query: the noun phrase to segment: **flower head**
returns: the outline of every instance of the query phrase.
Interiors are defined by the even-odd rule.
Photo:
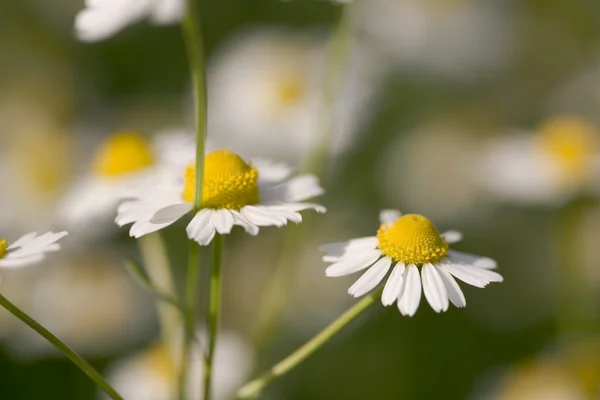
[[[60,245],[56,242],[68,234],[65,232],[56,233],[50,232],[38,236],[36,232],[32,232],[24,235],[10,245],[5,238],[0,239],[0,268],[16,268],[34,264],[40,262],[46,257],[46,253],[60,250]]]
[[[326,269],[326,276],[343,276],[369,268],[348,290],[353,297],[361,297],[378,286],[392,268],[382,293],[382,302],[385,307],[396,302],[401,313],[410,316],[414,315],[419,305],[422,291],[432,308],[437,312],[446,311],[451,301],[458,308],[466,305],[465,298],[454,277],[476,287],[484,287],[491,282],[502,282],[502,276],[490,270],[496,267],[496,263],[491,259],[462,253],[449,249],[449,245],[461,240],[461,234],[455,231],[440,234],[435,226],[425,217],[415,214],[401,215],[397,210],[385,210],[380,213],[381,225],[376,236],[323,245],[321,249],[327,253],[322,260],[333,263]]]
[[[90,225],[94,226],[94,231],[99,231],[107,226],[117,208],[119,200],[132,188],[149,180],[155,179],[162,174],[169,174],[172,168],[180,167],[193,158],[193,137],[183,133],[166,132],[156,135],[151,141],[137,132],[121,131],[108,137],[97,149],[92,159],[90,167],[80,181],[71,188],[65,197],[61,209],[61,215],[70,230],[80,230],[85,224],[85,232],[90,232]]]
[[[185,4],[184,0],[86,0],[86,7],[76,15],[75,28],[78,39],[89,42],[101,41],[116,34],[127,26],[148,17],[155,25],[165,25],[177,23],[182,17]]]
[[[235,224],[241,226],[249,233],[256,236],[260,226],[285,226],[288,220],[298,223],[303,219],[299,212],[306,209],[313,209],[319,212],[324,212],[325,208],[316,204],[302,202],[303,200],[323,194],[323,189],[319,186],[317,178],[311,175],[303,175],[289,179],[291,171],[283,165],[258,160],[248,163],[238,155],[228,150],[216,150],[207,154],[205,161],[205,178],[203,182],[201,209],[196,212],[187,228],[188,237],[203,245],[209,244],[216,233],[225,234],[229,233]],[[180,178],[158,185],[154,182],[150,185],[142,187],[130,195],[136,199],[126,201],[119,206],[116,222],[119,226],[134,223],[129,232],[131,236],[139,237],[171,225],[192,210],[195,197],[195,165],[191,164],[184,168]]]

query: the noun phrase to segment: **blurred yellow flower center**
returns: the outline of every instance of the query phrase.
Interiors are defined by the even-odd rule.
[[[177,369],[167,348],[162,345],[156,345],[145,352],[142,356],[142,364],[149,366],[151,370],[156,372],[160,376],[166,378],[167,381],[174,382],[176,381],[177,373]]]
[[[543,150],[563,169],[566,178],[586,178],[590,170],[591,163],[598,147],[598,134],[592,125],[582,119],[575,117],[560,117],[549,120],[540,127],[538,139]]]
[[[391,224],[382,224],[377,233],[378,245],[379,249],[387,256],[397,262],[401,262],[407,264],[415,264],[419,265],[438,262],[447,255],[448,245],[441,237],[435,226],[426,218],[420,215],[414,214],[408,214],[403,216]]]
[[[141,170],[150,166],[154,163],[155,159],[154,153],[146,140],[139,134],[132,132],[123,132],[114,135],[102,144],[93,161],[93,167],[96,174],[103,177],[113,178]]]
[[[7,249],[8,245],[6,239],[0,239],[0,259],[1,259],[6,256],[7,252]]]
[[[280,104],[284,105],[288,105],[293,103],[299,100],[302,96],[303,92],[303,88],[302,83],[300,79],[288,78],[282,78],[277,87],[277,98]]]
[[[204,179],[202,197],[202,207],[216,209],[225,208],[238,210],[247,205],[257,204],[259,200],[258,185],[258,170],[249,166],[239,155],[227,150],[216,150],[206,155],[205,162]],[[190,164],[185,171],[185,184],[182,196],[185,201],[193,203],[195,196],[195,164]]]

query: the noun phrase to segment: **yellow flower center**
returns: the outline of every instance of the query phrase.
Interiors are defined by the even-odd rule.
[[[146,140],[139,134],[132,132],[121,132],[110,137],[99,149],[93,161],[93,167],[96,174],[102,177],[111,178],[117,177],[141,170],[154,164],[155,158],[154,153]]]
[[[301,80],[297,78],[288,77],[286,78],[282,78],[280,82],[278,82],[277,89],[277,97],[279,104],[284,105],[288,105],[292,104],[296,102],[302,97],[303,93],[303,86]]]
[[[590,171],[590,167],[598,147],[598,133],[591,124],[581,118],[565,116],[566,117],[559,117],[549,120],[540,127],[538,139],[543,150],[561,167],[564,172],[565,178],[587,178]]]
[[[4,258],[6,256],[7,252],[8,243],[7,243],[6,239],[0,239],[0,259]]]
[[[448,245],[441,237],[435,226],[426,218],[420,215],[414,214],[408,214],[403,216],[391,224],[382,224],[377,233],[378,245],[379,249],[387,256],[398,262],[402,262],[406,264],[415,264],[420,265],[428,263],[436,263],[446,256],[448,249]]]
[[[257,204],[259,200],[258,185],[258,170],[249,166],[239,155],[227,150],[215,150],[208,154],[205,159],[204,179],[202,197],[202,207],[216,209],[225,208],[238,210],[247,205]],[[185,183],[182,195],[183,199],[188,202],[193,202],[195,197],[195,164],[190,164],[185,171]]]
[[[162,345],[155,345],[146,351],[142,356],[143,364],[148,366],[160,376],[165,378],[168,381],[175,382],[177,374],[177,369],[167,348]]]

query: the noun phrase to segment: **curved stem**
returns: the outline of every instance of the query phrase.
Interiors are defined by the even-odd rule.
[[[189,245],[188,266],[186,285],[186,301],[185,305],[186,315],[184,340],[183,349],[180,365],[180,369],[178,391],[178,399],[183,400],[187,399],[187,393],[189,374],[190,358],[190,354],[192,350],[194,341],[197,311],[197,299],[196,292],[198,273],[198,268],[197,268],[199,252],[199,246],[195,241],[191,240]]]
[[[246,399],[254,397],[258,395],[271,383],[276,379],[284,375],[294,368],[311,355],[364,311],[378,300],[381,295],[383,289],[378,289],[367,296],[350,308],[318,334],[294,352],[275,365],[268,371],[258,378],[244,385],[238,392],[237,399]]]
[[[209,336],[208,349],[204,371],[204,400],[210,400],[211,396],[212,370],[213,372],[214,358],[218,329],[220,309],[221,285],[221,266],[222,258],[223,236],[217,233],[213,241],[213,260],[210,281],[210,287],[207,323],[209,330]]]
[[[64,354],[80,369],[100,387],[108,396],[114,400],[124,400],[109,383],[88,363],[79,355],[45,328],[2,295],[0,293],[0,305],[35,331],[49,342],[56,348]]]

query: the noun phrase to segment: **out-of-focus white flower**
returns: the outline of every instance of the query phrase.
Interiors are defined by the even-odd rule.
[[[123,397],[129,400],[167,400],[176,398],[177,380],[178,374],[169,352],[161,345],[155,345],[132,357],[118,361],[109,368],[107,379]],[[231,399],[250,371],[253,364],[253,354],[247,343],[238,336],[229,332],[221,332],[218,338],[215,356],[213,394],[214,400],[226,400]],[[200,351],[195,351],[191,360],[190,377],[202,377],[203,365]],[[201,379],[189,379],[189,398],[201,398],[203,383]],[[102,393],[100,399],[109,399]]]
[[[101,41],[116,34],[127,26],[147,18],[155,25],[166,25],[178,23],[182,18],[185,7],[185,0],[86,0],[84,9],[77,14],[75,21],[75,31],[78,39],[89,42]]]
[[[473,167],[477,164],[480,147],[480,140],[470,127],[453,122],[443,120],[429,122],[417,127],[404,135],[399,135],[384,149],[376,172],[380,189],[385,200],[390,204],[404,204],[409,208],[418,209],[435,220],[445,222],[465,221],[479,219],[486,211],[481,203],[483,192],[473,172]],[[436,160],[429,163],[425,160]]]
[[[254,165],[246,163],[239,155],[227,150],[216,150],[206,154],[202,198],[202,209],[194,213],[193,219],[187,226],[188,237],[202,245],[208,245],[216,234],[228,234],[235,225],[241,226],[252,235],[258,234],[260,226],[285,226],[289,220],[300,224],[302,218],[300,211],[311,209],[325,213],[325,207],[301,201],[323,194],[323,189],[319,186],[317,177],[310,175],[302,175],[289,179],[291,171],[285,166],[264,161],[255,161]],[[119,207],[116,222],[120,227],[131,223],[130,236],[139,237],[169,226],[193,210],[193,205],[195,194],[195,164],[189,164],[181,175],[181,179],[158,185],[154,182],[129,194],[136,199],[123,202]]]
[[[402,315],[413,316],[417,311],[423,290],[427,301],[437,313],[448,310],[449,302],[460,308],[466,306],[466,301],[463,293],[454,278],[481,289],[491,282],[503,282],[502,276],[491,270],[496,268],[496,262],[488,258],[462,253],[449,249],[449,244],[456,243],[462,239],[462,234],[453,230],[440,235],[435,226],[423,216],[414,214],[401,215],[397,210],[383,210],[380,215],[381,226],[376,236],[359,238],[344,242],[332,243],[320,246],[327,254],[322,260],[332,263],[326,270],[326,275],[332,277],[343,276],[367,269],[365,273],[348,289],[348,293],[355,297],[361,297],[377,287],[392,269],[384,287],[381,299],[384,307],[396,303]]]
[[[482,152],[479,167],[474,170],[482,184],[489,192],[493,200],[504,202],[511,202],[523,204],[535,204],[560,205],[578,195],[585,193],[598,193],[600,173],[600,137],[594,126],[584,119],[573,116],[558,116],[544,122],[534,134],[526,132],[502,137],[492,141],[487,149]]]
[[[0,268],[17,268],[34,264],[39,262],[45,259],[46,253],[60,250],[60,245],[56,242],[68,234],[65,232],[56,233],[50,232],[39,236],[35,231],[24,235],[9,245],[6,239],[0,239]]]
[[[380,47],[383,52],[389,55],[399,68],[418,73],[432,73],[440,76],[469,81],[503,69],[507,66],[512,53],[513,31],[510,19],[506,12],[506,6],[499,1],[455,0],[393,0],[389,1],[356,1],[359,28],[365,32],[372,40],[372,45]]]
[[[167,133],[156,135],[151,143],[144,137],[135,132],[121,132],[109,137],[98,149],[91,163],[91,167],[79,181],[68,192],[63,200],[60,212],[63,221],[70,230],[86,234],[97,233],[110,228],[119,202],[129,190],[146,182],[152,182],[164,174],[169,174],[172,169],[182,168],[186,163],[192,161],[194,156],[194,138],[184,133],[173,134]]]
[[[297,164],[317,141],[322,140],[324,115],[323,104],[323,88],[328,55],[326,36],[273,28],[257,28],[238,33],[211,60],[209,72],[209,127],[216,146],[230,149],[246,158],[261,157]],[[379,67],[362,44],[356,41],[351,44],[352,49],[340,80],[338,103],[335,107],[333,117],[334,125],[331,137],[331,149],[335,155],[347,150],[372,110]]]
[[[121,265],[122,261],[118,256],[105,248],[89,249],[81,250],[68,249],[39,268],[35,277],[30,280],[29,295],[19,304],[27,309],[31,316],[79,352],[88,355],[102,355],[112,354],[142,339],[146,339],[155,332],[151,328],[154,316],[153,299],[133,282]],[[55,349],[35,333],[23,326],[20,330],[6,340],[11,351],[23,357],[34,357],[55,353]]]

